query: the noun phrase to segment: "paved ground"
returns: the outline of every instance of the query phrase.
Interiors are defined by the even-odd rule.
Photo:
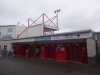
[[[2,56],[4,57],[0,58],[0,75],[100,75],[100,71],[99,73],[100,70],[93,68],[89,68],[88,66],[80,64],[72,63],[58,62],[47,60],[40,59],[38,58],[39,59],[28,58],[28,59],[24,57],[16,57],[12,58],[8,56]]]

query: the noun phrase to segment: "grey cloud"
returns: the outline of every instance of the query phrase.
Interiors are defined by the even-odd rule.
[[[91,11],[91,10],[87,12],[85,12],[73,13],[67,16],[65,17],[67,18],[63,18],[66,20],[62,21],[62,23],[63,25],[59,27],[62,29],[66,29],[67,32],[67,29],[70,30],[68,29],[72,30],[76,30],[87,29],[91,29],[95,30],[96,28],[100,27],[99,23],[100,25],[100,13],[99,15],[100,11],[100,7],[99,5],[98,9],[94,10],[96,11]]]
[[[12,24],[17,24],[18,21],[27,25],[27,19],[30,18],[34,20],[39,17],[42,13],[45,13],[48,17],[52,18],[52,17],[57,14],[54,14],[54,10],[59,9],[60,7],[61,11],[59,14],[59,26],[60,30],[58,32],[70,31],[74,30],[89,29],[98,30],[100,22],[100,1],[98,0],[58,0],[60,1],[56,0],[42,0],[44,1],[36,0],[5,0],[7,1],[3,0],[0,0],[0,25],[9,24],[7,25]],[[37,22],[41,22],[41,18],[40,20]],[[46,17],[45,20],[47,20]],[[57,20],[53,21],[56,23],[55,21]]]

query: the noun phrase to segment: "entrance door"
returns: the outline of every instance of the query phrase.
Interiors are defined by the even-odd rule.
[[[33,57],[34,51],[33,44],[31,44],[30,47],[30,57]]]
[[[60,60],[65,61],[66,59],[66,49],[64,44],[58,44],[56,45],[55,58],[56,60]]]
[[[51,46],[50,49],[50,59],[54,59],[54,46]]]
[[[4,54],[7,54],[7,45],[4,45]]]
[[[52,46],[45,46],[46,51],[45,49],[45,51],[46,55],[45,53],[46,57],[46,58],[50,59],[54,59],[54,47]]]
[[[38,47],[39,52],[38,50],[38,53],[36,53],[36,56],[39,57],[41,56],[41,45],[36,45],[36,50]]]
[[[45,57],[48,58],[48,46],[45,46]]]
[[[45,45],[41,45],[41,58],[46,58],[46,49]]]
[[[68,45],[66,49],[67,61],[70,61],[71,59],[71,54],[70,56],[71,52],[71,49],[70,51],[71,47],[69,46]]]
[[[50,58],[51,53],[50,49],[51,51],[50,46],[48,46],[47,51],[47,58]]]
[[[75,54],[75,46],[71,46],[71,61],[75,61],[75,57],[76,59]]]
[[[80,46],[76,46],[76,62],[81,62],[81,47]]]
[[[81,62],[83,62],[83,58],[85,57],[85,64],[89,63],[88,62],[87,52],[87,48],[86,44],[82,44],[81,49]]]
[[[69,44],[66,48],[66,53],[67,51],[66,55],[67,53],[67,61],[77,62],[81,62],[82,58],[82,56],[81,51],[82,53],[81,45],[79,44]]]
[[[8,50],[7,49],[7,45],[4,45],[4,51]]]
[[[72,44],[68,44],[66,48],[67,61],[75,61],[76,59],[76,50],[74,45]]]

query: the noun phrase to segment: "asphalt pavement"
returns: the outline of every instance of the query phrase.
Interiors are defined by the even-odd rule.
[[[19,56],[15,57],[12,57],[4,55],[1,59],[0,57],[0,75],[100,75],[100,71],[99,69],[91,68],[86,65],[74,63],[71,63],[59,61],[46,60],[38,58],[34,59],[33,57],[27,58]]]

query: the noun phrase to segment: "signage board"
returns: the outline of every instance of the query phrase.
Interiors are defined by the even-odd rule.
[[[61,40],[62,39],[62,35],[58,35],[54,36],[51,36],[51,40]]]
[[[80,38],[81,35],[78,33],[76,34],[67,34],[61,35],[51,36],[51,40],[60,40],[67,39]]]
[[[72,39],[77,38],[81,38],[81,36],[78,32],[77,34],[68,34],[62,35],[62,39]]]
[[[34,38],[34,41],[44,41],[51,40],[51,37],[38,37]]]

